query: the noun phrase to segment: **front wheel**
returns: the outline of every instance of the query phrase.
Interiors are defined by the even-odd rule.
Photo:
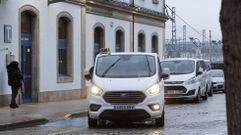
[[[201,99],[201,95],[200,90],[199,90],[197,95],[195,99],[194,97],[194,102],[196,103],[200,103]]]
[[[208,87],[206,87],[205,95],[203,96],[203,100],[207,100],[208,98]]]
[[[159,118],[155,119],[155,125],[158,127],[163,127],[165,123],[165,113],[164,109],[161,117],[162,118]]]
[[[209,96],[213,96],[213,92],[212,87],[208,93]]]
[[[90,118],[88,114],[88,125],[90,128],[97,127],[98,123],[97,119]]]

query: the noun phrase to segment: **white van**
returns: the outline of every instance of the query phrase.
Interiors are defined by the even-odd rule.
[[[161,62],[161,66],[165,68],[169,68],[170,72],[170,78],[166,80],[165,81],[165,98],[168,99],[172,98],[173,99],[181,98],[182,99],[192,99],[196,102],[199,103],[201,99],[201,96],[205,101],[208,97],[208,88],[206,83],[205,74],[205,70],[204,72],[205,66],[204,61],[200,59],[182,58],[171,58],[173,59],[168,59],[164,60]]]
[[[85,75],[86,80],[91,80],[92,86],[89,87],[88,92],[89,109],[88,114],[88,123],[89,127],[96,127],[100,122],[105,124],[106,120],[116,122],[123,121],[140,121],[152,118],[157,126],[164,126],[164,84],[163,79],[170,77],[167,70],[167,74],[162,72],[157,54],[153,53],[109,53],[107,54],[98,54],[95,61],[94,67],[90,71],[90,73]]]

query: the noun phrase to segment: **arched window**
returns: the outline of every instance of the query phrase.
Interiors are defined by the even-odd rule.
[[[116,50],[115,48],[116,52],[124,52],[124,32],[121,30],[117,30],[116,33]]]
[[[100,51],[100,49],[105,47],[104,44],[104,37],[105,39],[104,34],[104,29],[103,28],[98,26],[98,28],[97,26],[94,30],[94,59],[96,56]]]
[[[155,35],[153,35],[152,38],[152,51],[151,49],[152,53],[158,53],[158,37]]]
[[[61,76],[72,76],[72,20],[67,17],[59,17],[58,22],[58,75]]]
[[[141,34],[138,34],[138,52],[145,52],[145,35],[143,33],[139,33]]]

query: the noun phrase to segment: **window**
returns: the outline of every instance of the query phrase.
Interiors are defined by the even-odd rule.
[[[141,32],[138,36],[138,52],[145,52],[145,35],[142,33]]]
[[[124,52],[124,34],[122,30],[117,30],[116,33],[116,52]]]
[[[59,17],[58,20],[58,77],[68,77],[72,77],[72,56],[73,55],[72,52],[72,20],[67,17]],[[67,80],[62,80],[59,78],[58,78],[58,82],[66,81]]]
[[[152,53],[158,53],[158,38],[155,34],[155,36],[152,36],[152,51],[151,49]]]
[[[94,59],[98,53],[99,55],[100,49],[105,47],[104,44],[104,29],[100,27],[96,27],[94,30]]]
[[[198,61],[197,63],[196,70],[196,75],[199,71],[203,70],[202,71],[205,69],[205,65],[203,61]]]
[[[159,4],[159,0],[152,0],[152,3],[155,4]]]

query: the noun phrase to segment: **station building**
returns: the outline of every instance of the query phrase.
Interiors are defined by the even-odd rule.
[[[43,102],[47,102],[78,99],[86,96],[86,82],[84,78],[84,72],[88,70],[93,65],[95,57],[99,52],[99,48],[110,48],[111,52],[153,52],[158,53],[161,58],[163,55],[163,50],[165,34],[165,24],[167,17],[164,12],[164,0],[16,0],[0,0],[0,106],[9,105],[11,96],[11,87],[8,86],[6,65],[13,60],[18,61],[24,78],[23,93],[19,99],[20,103]]]

